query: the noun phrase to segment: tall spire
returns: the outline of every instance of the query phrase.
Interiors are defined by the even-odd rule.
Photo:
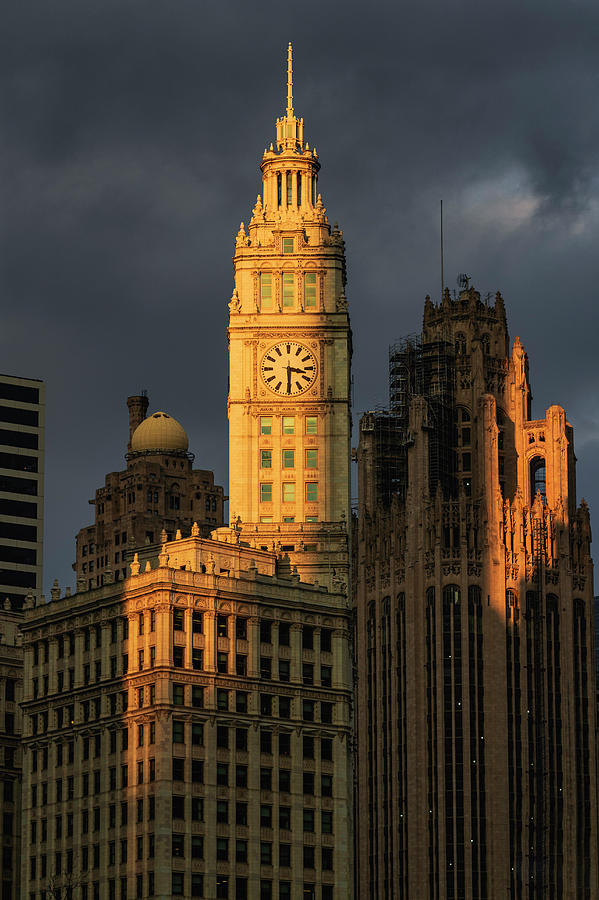
[[[277,119],[277,148],[279,151],[286,150],[292,150],[301,152],[303,148],[303,119],[299,119],[294,115],[293,100],[293,49],[290,41],[288,47],[287,86],[287,102],[286,115]]]
[[[292,118],[294,113],[293,106],[293,51],[291,41],[288,46],[288,63],[287,86],[287,117]]]

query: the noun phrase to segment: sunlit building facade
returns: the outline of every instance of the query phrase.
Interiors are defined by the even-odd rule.
[[[350,499],[349,476],[351,336],[345,294],[345,259],[342,232],[330,227],[316,183],[320,162],[303,138],[303,123],[293,111],[291,53],[288,49],[287,114],[276,121],[277,143],[262,158],[264,193],[256,202],[247,233],[241,225],[235,247],[235,287],[229,308],[230,527],[217,527],[195,513],[205,499],[189,460],[184,429],[163,414],[147,417],[144,397],[130,398],[131,429],[127,471],[110,476],[95,498],[96,522],[77,536],[77,594],[63,596],[56,585],[48,604],[28,600],[23,631],[25,652],[23,833],[22,878],[28,900],[40,900],[54,886],[72,893],[74,900],[125,900],[129,898],[204,897],[237,900],[346,900],[353,896],[353,712],[350,585]],[[173,495],[188,498],[179,515],[170,515]]]
[[[88,502],[94,507],[94,522],[80,530],[76,538],[76,560],[72,567],[76,574],[78,589],[91,589],[126,577],[128,562],[136,548],[157,544],[163,530],[171,540],[179,533],[189,535],[194,521],[198,526],[202,537],[224,523],[224,492],[221,486],[215,485],[213,471],[193,468],[194,456],[190,451],[187,434],[179,422],[167,413],[160,411],[148,414],[149,399],[146,393],[127,398],[129,414],[129,437],[127,447],[127,466],[124,470],[107,474],[104,485],[96,490],[94,498]]]
[[[447,290],[440,305],[426,300],[422,333],[390,349],[390,405],[387,413],[367,413],[360,422],[359,465],[359,513],[356,525],[357,709],[358,769],[357,829],[358,891],[359,898],[404,897],[477,900],[595,898],[598,890],[596,740],[593,656],[593,580],[588,507],[576,500],[573,430],[560,406],[550,406],[542,418],[533,418],[527,357],[517,337],[510,352],[503,298],[498,294],[493,305],[484,302],[468,284],[455,298]]]
[[[70,889],[75,900],[112,900],[136,897],[303,898],[338,900],[351,896],[351,724],[350,622],[345,597],[299,581],[283,556],[241,546],[233,530],[227,542],[191,537],[162,545],[158,558],[134,559],[128,580],[71,596],[54,592],[51,602],[26,609],[23,628],[26,676],[24,692],[23,896],[39,899],[52,888]]]

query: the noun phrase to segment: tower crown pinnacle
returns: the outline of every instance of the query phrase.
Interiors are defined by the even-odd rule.
[[[288,46],[288,66],[287,89],[287,117],[288,119],[293,117],[293,51],[291,41]]]
[[[277,138],[277,147],[278,151],[289,150],[302,151],[303,147],[303,119],[299,119],[294,115],[293,102],[293,50],[291,41],[288,46],[287,61],[287,103],[286,116],[278,118],[276,122]]]

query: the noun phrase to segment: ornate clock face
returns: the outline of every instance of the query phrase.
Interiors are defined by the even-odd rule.
[[[296,396],[305,392],[313,385],[316,378],[317,370],[316,360],[312,352],[302,345],[296,342],[282,342],[271,347],[264,355],[261,365],[261,375],[264,382],[269,389],[282,396]]]

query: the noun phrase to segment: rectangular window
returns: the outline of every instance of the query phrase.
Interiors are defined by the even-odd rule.
[[[291,416],[284,416],[282,419],[282,433],[285,435],[293,435],[295,432],[295,417]]]
[[[261,309],[273,309],[272,284],[272,273],[263,272],[260,277],[261,301]]]
[[[310,435],[317,434],[317,417],[313,416],[307,416],[305,419],[305,433]]]
[[[177,609],[173,611],[173,629],[176,631],[184,631],[184,614],[183,610]]]
[[[272,806],[264,804],[260,808],[260,828],[272,828]]]
[[[268,416],[263,416],[260,418],[261,430],[261,434],[271,435],[272,431],[272,417]]]
[[[192,835],[191,846],[191,854],[193,859],[203,859],[204,854],[203,849],[203,835]]]
[[[204,689],[202,686],[198,686],[194,685],[192,688],[192,706],[196,708],[203,708],[204,704]]]
[[[272,502],[272,483],[261,483],[260,488],[260,498],[261,502]]]
[[[317,502],[318,498],[318,483],[312,482],[308,482],[305,486],[305,496],[306,502]]]
[[[318,450],[314,449],[307,449],[305,452],[305,468],[318,468]]]
[[[229,707],[229,691],[225,689],[217,689],[217,708],[221,711],[227,711]]]
[[[295,501],[295,482],[285,482],[282,486],[282,500],[286,503]]]
[[[273,522],[273,517],[271,516],[260,516],[260,523],[263,524],[272,524]]]
[[[203,629],[203,614],[198,611],[192,611],[192,632],[195,634],[201,634]]]
[[[295,450],[283,450],[283,468],[294,468],[295,463],[294,462]]]
[[[295,275],[291,272],[283,273],[283,308],[289,308],[294,306],[295,292],[294,287]]]
[[[184,695],[184,684],[177,684],[173,683],[173,705],[184,705],[185,700]]]
[[[272,450],[261,450],[261,468],[272,468]]]
[[[311,833],[314,832],[314,826],[315,820],[314,809],[309,809],[305,808],[303,811],[303,831]]]
[[[228,670],[228,653],[223,651],[218,651],[217,656],[217,671],[221,674],[226,674]]]
[[[316,308],[316,273],[305,273],[305,308]]]
[[[290,661],[281,659],[279,661],[279,680],[285,682],[290,682]]]
[[[282,242],[283,244],[283,254],[294,253],[294,238],[284,237]],[[288,200],[288,204],[291,203],[289,194]],[[290,190],[289,186],[290,182],[288,182],[288,190]],[[290,177],[288,174],[288,180]]]

